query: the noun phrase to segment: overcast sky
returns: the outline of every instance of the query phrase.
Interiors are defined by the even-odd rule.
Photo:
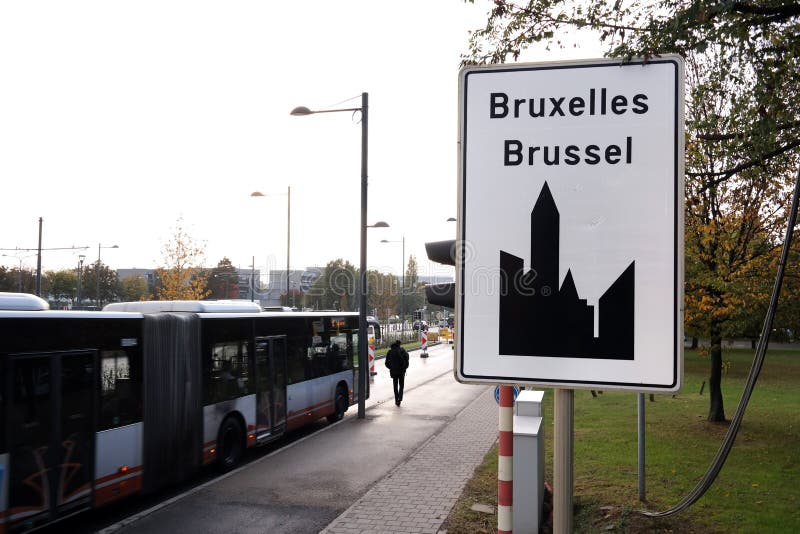
[[[361,92],[369,92],[369,222],[387,221],[391,228],[368,230],[368,265],[384,272],[400,272],[401,244],[380,244],[381,239],[406,241],[406,255],[416,255],[422,275],[437,269],[426,260],[424,242],[455,237],[456,225],[445,220],[456,215],[458,70],[461,53],[467,50],[468,30],[482,26],[491,3],[479,0],[473,6],[460,0],[249,2],[168,1],[58,1],[7,1],[0,3],[0,168],[3,203],[0,212],[0,249],[37,247],[39,217],[43,217],[43,248],[89,246],[87,251],[44,251],[43,270],[75,267],[82,252],[89,263],[97,260],[98,244],[120,248],[102,250],[102,261],[114,268],[153,268],[163,264],[163,244],[170,240],[180,217],[187,232],[206,249],[206,265],[213,266],[225,255],[238,267],[274,268],[286,269],[286,187],[291,187],[291,267],[297,270],[341,257],[358,266],[359,248],[361,126],[358,114],[340,113],[290,118],[289,111],[300,104],[313,109],[359,106]],[[36,266],[32,253],[3,250],[0,265]],[[570,57],[597,57],[587,49],[570,52]],[[558,53],[528,59],[562,59],[568,56]],[[250,198],[256,189],[271,196]]]

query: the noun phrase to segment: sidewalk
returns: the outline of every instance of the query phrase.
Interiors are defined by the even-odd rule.
[[[322,534],[437,533],[474,471],[497,438],[497,425],[490,423],[497,419],[497,408],[491,389],[487,387],[485,391],[460,412],[452,422],[432,437],[409,458],[394,469],[322,531]]]
[[[365,419],[358,419],[353,409],[341,422],[322,428],[239,467],[111,525],[95,528],[107,534],[120,532],[166,534],[265,534],[364,532],[437,533],[477,465],[496,440],[498,411],[489,386],[459,385],[452,375],[452,350],[448,347],[434,348],[425,360],[412,352],[403,405],[398,408],[393,401],[392,382],[384,368],[370,380],[372,395],[367,401]]]

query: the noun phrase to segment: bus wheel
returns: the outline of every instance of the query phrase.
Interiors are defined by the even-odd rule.
[[[224,470],[228,470],[234,467],[242,458],[244,451],[243,429],[240,423],[236,417],[227,417],[223,422],[220,428],[217,443],[217,458],[219,466]]]
[[[330,423],[334,423],[343,419],[345,412],[347,409],[347,396],[346,389],[341,385],[337,387],[334,403],[334,413],[328,416],[327,419]]]

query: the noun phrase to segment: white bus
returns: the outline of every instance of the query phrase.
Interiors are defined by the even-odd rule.
[[[323,417],[336,422],[357,399],[358,314],[341,312],[309,313],[263,312],[253,303],[201,301],[149,302],[110,304],[101,312],[49,311],[45,302],[31,295],[0,293],[0,534],[21,531],[134,494],[155,491],[191,476],[203,465],[214,463],[227,470],[239,462],[246,448],[269,442],[289,430]]]

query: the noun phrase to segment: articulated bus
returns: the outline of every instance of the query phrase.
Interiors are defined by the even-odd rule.
[[[46,302],[32,295],[0,293],[0,534],[22,531],[135,494],[152,492],[185,479],[209,463],[228,469],[240,462],[246,448],[270,442],[287,431],[323,417],[337,422],[358,398],[357,379],[358,314],[341,312],[262,312],[254,302],[193,301],[120,303],[107,305],[103,311],[50,311]]]

